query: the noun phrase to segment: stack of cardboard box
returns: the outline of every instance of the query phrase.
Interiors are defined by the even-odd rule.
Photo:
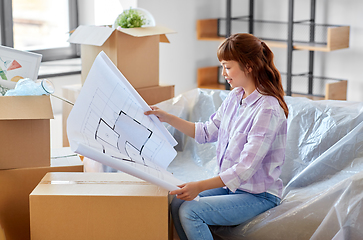
[[[122,173],[84,173],[81,159],[68,148],[63,148],[60,152],[50,148],[50,119],[54,118],[49,96],[25,96],[23,97],[0,97],[0,190],[0,236],[5,235],[6,240],[73,239],[166,239],[170,238],[169,203],[168,191],[149,183]],[[82,43],[82,84],[95,58],[102,49],[106,53],[144,99],[151,105],[174,97],[174,86],[159,86],[159,42],[168,42],[165,33],[171,33],[168,29],[157,27],[124,31],[112,30],[109,35],[101,33],[107,28],[91,27],[90,36],[84,36],[92,41],[104,37],[103,43],[98,46]],[[64,96],[74,103],[82,86],[63,88]],[[72,106],[64,103],[68,112],[62,117],[66,120]],[[66,131],[65,124],[62,131]]]
[[[145,101],[147,104],[152,105],[174,97],[174,85],[160,85],[159,80],[159,43],[170,43],[166,35],[175,31],[160,26],[125,29],[117,30],[107,26],[79,26],[72,34],[69,40],[70,43],[81,44],[81,59],[82,63],[81,78],[82,85],[73,85],[63,87],[63,96],[70,101],[75,102],[82,86],[95,59],[100,52],[104,51],[106,54],[125,77]],[[66,136],[66,120],[72,107],[67,103],[63,103],[63,146],[69,146],[68,140]]]
[[[53,117],[49,96],[9,96],[0,98],[0,144],[1,148],[0,153],[0,225],[6,240],[26,240],[30,238],[29,195],[43,177],[48,172],[83,172],[83,165],[79,157],[66,148],[57,151],[51,154],[50,141],[50,121]]]

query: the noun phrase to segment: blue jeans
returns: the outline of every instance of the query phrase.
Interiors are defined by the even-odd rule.
[[[272,208],[280,204],[280,198],[268,193],[253,194],[240,190],[238,190],[234,193],[228,189],[220,188],[205,191],[199,194],[199,201],[185,201],[178,199],[175,197],[171,204],[171,212],[175,228],[181,240],[191,240],[196,239],[200,240],[207,239],[213,239],[212,234],[209,229],[208,225],[229,226],[235,226],[247,221],[271,208]]]

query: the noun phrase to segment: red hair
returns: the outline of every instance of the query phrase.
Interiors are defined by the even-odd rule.
[[[248,68],[252,70],[250,73],[254,81],[256,88],[261,94],[275,97],[279,102],[280,106],[283,108],[286,118],[289,111],[284,98],[285,93],[281,81],[281,75],[275,66],[273,61],[274,55],[268,46],[261,40],[251,34],[243,33],[239,33],[230,36],[223,42],[221,44],[218,49],[217,54],[219,61],[225,60],[226,61],[237,61],[244,72]]]

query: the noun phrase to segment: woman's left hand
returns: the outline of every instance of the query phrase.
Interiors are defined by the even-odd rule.
[[[201,182],[188,182],[190,183],[185,183],[181,185],[179,185],[180,189],[172,191],[169,193],[172,195],[176,194],[176,197],[179,199],[187,201],[190,201],[196,198],[201,191],[199,184]]]

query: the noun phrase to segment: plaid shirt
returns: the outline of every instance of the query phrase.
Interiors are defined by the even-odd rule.
[[[219,175],[224,183],[230,190],[234,192],[238,189],[253,193],[258,193],[267,192],[272,194],[281,198],[283,187],[282,181],[279,177],[281,173],[281,167],[285,159],[285,151],[287,132],[287,121],[283,111],[277,99],[271,96],[265,96],[261,94],[256,90],[246,98],[241,100],[244,93],[243,88],[235,88],[230,93],[217,111],[210,118],[206,123],[198,122],[195,129],[195,140],[199,143],[217,142],[217,149],[216,153],[219,166]]]

